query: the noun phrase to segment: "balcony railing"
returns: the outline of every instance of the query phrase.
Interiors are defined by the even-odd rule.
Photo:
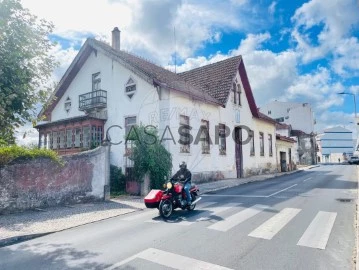
[[[82,111],[87,111],[93,109],[107,108],[107,91],[103,90],[97,90],[95,91],[90,92],[80,95],[79,96],[79,110]]]

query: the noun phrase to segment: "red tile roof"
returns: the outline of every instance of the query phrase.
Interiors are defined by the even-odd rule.
[[[289,137],[283,136],[279,134],[276,134],[276,139],[279,140],[288,142],[293,143],[297,142],[296,141],[296,140]]]

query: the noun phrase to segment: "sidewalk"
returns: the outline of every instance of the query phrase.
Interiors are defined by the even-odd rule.
[[[112,199],[108,202],[101,202],[63,206],[42,209],[30,210],[25,212],[6,215],[0,215],[0,247],[55,232],[102,220],[137,211],[142,211],[145,207],[143,202],[143,198],[136,196],[122,196]],[[200,193],[206,193],[236,186],[251,182],[262,181],[279,176],[295,173],[313,168],[317,166],[309,166],[295,171],[283,173],[260,175],[239,179],[229,179],[206,183],[199,184]]]

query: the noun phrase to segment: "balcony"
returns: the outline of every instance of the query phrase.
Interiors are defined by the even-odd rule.
[[[87,112],[95,109],[99,109],[106,108],[107,106],[107,91],[103,90],[98,90],[90,92],[80,95],[79,96],[79,110],[82,111],[87,111]]]

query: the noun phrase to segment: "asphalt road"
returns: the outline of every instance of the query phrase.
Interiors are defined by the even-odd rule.
[[[357,166],[329,165],[261,182],[249,183],[238,187],[203,195],[194,212],[178,211],[168,223],[160,219],[156,210],[146,210],[82,226],[0,249],[0,269],[154,269],[352,269],[355,240],[354,218],[357,187]]]

